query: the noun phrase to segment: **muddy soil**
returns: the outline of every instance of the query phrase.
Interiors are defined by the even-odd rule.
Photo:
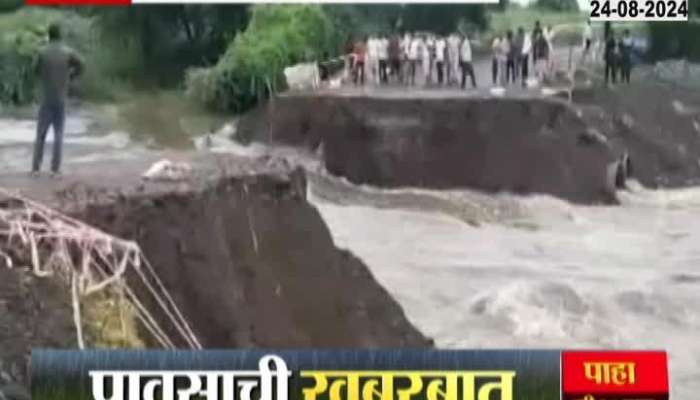
[[[23,268],[10,269],[0,263],[0,390],[6,397],[15,398],[10,393],[20,394],[24,392],[17,384],[28,385],[28,367],[29,355],[32,347],[46,347],[65,348],[76,347],[77,343],[74,325],[69,291],[59,283],[54,280],[36,277]]]
[[[616,154],[604,143],[590,139],[587,123],[565,102],[537,97],[521,98],[500,98],[445,94],[423,98],[395,96],[371,97],[360,95],[282,95],[270,103],[266,114],[258,110],[242,122],[242,136],[250,138],[249,130],[257,129],[257,140],[322,150],[325,165],[329,172],[346,178],[354,183],[388,187],[408,186],[435,189],[471,188],[489,192],[546,193],[579,203],[614,203],[614,188],[609,179],[609,166],[616,161]],[[263,127],[259,121],[262,115],[269,122]]]
[[[413,327],[396,301],[376,281],[362,261],[334,245],[330,232],[316,209],[306,201],[306,178],[303,170],[291,168],[287,163],[268,159],[249,160],[210,155],[191,159],[195,171],[190,179],[174,183],[145,183],[138,179],[142,164],[124,165],[118,172],[103,165],[62,180],[31,180],[21,175],[5,177],[4,182],[28,196],[60,209],[98,228],[120,237],[137,241],[201,342],[206,348],[287,347],[347,347],[351,348],[428,347],[433,343]],[[68,287],[53,279],[33,277],[27,268],[0,266],[0,389],[7,398],[12,389],[11,382],[26,384],[27,357],[32,347],[72,348],[77,345]],[[165,317],[132,273],[127,279],[159,321],[164,323]],[[15,265],[26,265],[28,260],[16,260]],[[183,346],[171,328],[176,344]]]
[[[398,304],[374,279],[365,265],[350,253],[335,247],[328,228],[315,208],[306,201],[306,178],[303,170],[291,168],[287,163],[268,159],[249,160],[210,155],[190,160],[195,169],[190,179],[173,183],[146,183],[139,180],[140,165],[103,165],[64,180],[32,180],[22,176],[7,177],[4,181],[24,194],[65,211],[89,224],[120,237],[137,241],[200,340],[205,347],[429,347],[432,343],[413,327]],[[73,347],[75,343],[68,289],[49,279],[32,278],[26,269],[0,267],[0,310],[11,310],[0,319],[15,322],[2,325],[0,341],[0,359],[25,355],[29,348],[38,346]],[[155,301],[144,295],[144,301],[156,311]],[[144,290],[129,276],[137,292]],[[163,322],[165,316],[154,313]]]
[[[628,151],[633,164],[632,175],[648,188],[670,188],[697,185],[700,181],[700,92],[651,81],[628,85],[618,85],[613,89],[582,90],[574,92],[574,102],[582,106],[585,120],[609,138],[611,143],[619,152]],[[641,76],[637,79],[647,79]]]
[[[88,206],[79,217],[95,226],[121,237],[137,241],[206,347],[385,347],[426,346],[429,342],[409,324],[397,303],[374,280],[367,268],[356,257],[335,247],[329,231],[316,209],[305,201],[306,188],[302,176],[291,180],[259,175],[254,177],[225,179],[200,191],[153,196],[131,197],[107,206]]]

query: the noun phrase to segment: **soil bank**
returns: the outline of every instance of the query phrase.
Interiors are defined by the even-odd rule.
[[[265,107],[243,118],[238,135],[269,143],[277,143],[318,149],[329,172],[346,178],[355,184],[369,184],[382,187],[397,187],[408,186],[435,189],[471,188],[489,192],[536,193],[550,194],[576,203],[610,203],[615,201],[615,188],[610,176],[610,170],[619,155],[604,142],[591,135],[588,125],[571,105],[559,100],[530,96],[502,98],[458,95],[447,92],[421,98],[405,92],[385,95],[287,94],[278,96]]]
[[[306,180],[303,171],[270,159],[244,160],[223,156],[208,155],[191,161],[196,170],[191,179],[175,183],[144,183],[139,180],[142,165],[122,165],[118,178],[104,180],[104,174],[87,171],[79,176],[67,177],[62,181],[33,181],[23,177],[7,177],[4,181],[24,194],[65,211],[98,228],[120,237],[137,241],[203,345],[209,348],[253,347],[343,347],[356,348],[425,347],[433,345],[408,322],[401,308],[375,280],[365,265],[350,253],[335,247],[328,229],[317,210],[306,201]],[[8,283],[13,290],[0,290],[0,306],[5,306],[2,320],[9,323],[0,332],[0,348],[13,351],[0,351],[7,372],[13,371],[12,380],[24,381],[25,356],[30,347],[70,347],[75,345],[68,288],[47,290],[43,286],[57,286],[49,280],[30,277],[27,269],[0,267],[3,289]],[[19,302],[20,281],[27,281],[26,289],[45,309],[41,312],[26,312],[33,303]],[[47,328],[45,313],[52,314]],[[154,305],[152,300],[143,298],[147,305]]]

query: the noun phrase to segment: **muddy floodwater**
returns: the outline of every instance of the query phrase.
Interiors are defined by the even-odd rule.
[[[324,184],[311,187],[312,200],[329,226],[337,245],[349,249],[366,263],[375,275],[404,308],[408,319],[442,348],[551,348],[619,348],[668,349],[671,362],[672,398],[691,400],[700,389],[700,250],[700,218],[700,188],[672,191],[648,191],[639,187],[632,193],[622,193],[623,205],[616,207],[595,207],[577,206],[549,197],[480,196],[467,192],[447,194],[406,189],[390,191],[359,187],[349,190],[342,205],[325,199],[335,195]],[[477,226],[435,208],[406,207],[408,197],[422,204],[435,204],[425,200],[426,196],[444,198],[490,220]],[[392,196],[401,207],[389,207]],[[353,197],[360,199],[359,204],[353,204]],[[372,198],[381,206],[373,207]],[[493,213],[505,216],[493,219]],[[503,209],[490,209],[495,204]]]
[[[70,105],[68,111],[64,136],[64,170],[68,173],[72,170],[95,161],[124,160],[136,159],[165,149],[194,150],[198,143],[196,137],[223,125],[231,117],[206,112],[175,93],[164,92],[152,94],[134,96],[130,101],[117,104],[89,105]],[[11,172],[28,171],[31,165],[32,145],[36,134],[35,107],[28,107],[16,110],[0,112],[0,172]],[[43,165],[46,170],[50,164],[51,148],[53,141],[52,131],[49,131]]]
[[[620,193],[621,206],[582,206],[545,196],[488,195],[474,192],[403,189],[385,190],[351,184],[330,176],[307,158],[306,164],[310,171],[309,199],[320,211],[338,247],[345,248],[365,262],[377,279],[403,307],[409,320],[425,335],[433,338],[439,348],[637,348],[666,349],[670,352],[672,399],[695,400],[700,387],[700,188],[652,191],[632,182],[630,189]],[[77,112],[68,119],[66,149],[67,170],[89,164],[94,159],[138,157],[152,151],[159,140],[130,132],[128,127],[93,130],[91,115]],[[28,167],[35,125],[28,119],[0,118],[0,171],[22,171]],[[224,133],[213,138],[214,149],[252,156],[277,151],[256,146],[246,148],[230,143]],[[202,139],[192,134],[190,145],[194,148]]]

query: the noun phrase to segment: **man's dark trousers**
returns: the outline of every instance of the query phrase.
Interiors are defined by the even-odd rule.
[[[32,170],[37,173],[40,170],[43,159],[44,147],[49,127],[53,127],[54,140],[51,169],[55,173],[60,171],[62,155],[62,149],[65,120],[65,104],[60,101],[46,101],[41,104],[39,111],[37,130],[34,151]]]

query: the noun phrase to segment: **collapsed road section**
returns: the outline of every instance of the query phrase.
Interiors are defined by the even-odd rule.
[[[0,333],[0,343],[12,343],[0,352],[4,374],[26,383],[26,355],[31,347],[58,347],[87,346],[155,346],[161,344],[138,323],[129,323],[130,308],[109,306],[120,302],[119,292],[131,291],[174,347],[278,347],[426,347],[432,344],[406,320],[402,309],[376,281],[361,260],[335,246],[328,229],[317,210],[306,201],[306,185],[303,171],[277,167],[253,174],[215,172],[221,163],[209,170],[195,169],[190,179],[174,183],[135,184],[118,190],[90,184],[90,178],[81,177],[83,183],[51,181],[53,194],[37,195],[55,210],[26,199],[32,192],[4,196],[3,210],[18,210],[22,199],[46,212],[36,214],[46,216],[49,209],[73,222],[70,240],[54,241],[61,224],[52,224],[52,235],[37,218],[14,218],[12,212],[5,212],[0,223],[0,251],[9,257],[0,259],[3,282],[19,282],[13,290],[1,291],[2,319],[9,323]],[[112,282],[113,290],[101,291],[100,295],[85,290],[79,300],[82,322],[73,324],[75,302],[71,301],[70,273],[47,274],[46,266],[72,265],[83,278],[86,243],[113,237],[109,250],[104,245],[90,254],[101,254],[102,262],[90,262],[93,276],[110,277],[116,270],[108,268],[111,252],[123,243],[134,243],[146,261],[135,262],[119,279]],[[41,273],[31,266],[36,259],[42,260]],[[26,241],[31,226],[42,228]],[[63,263],[51,255],[60,253],[69,258]],[[182,315],[181,323],[172,324],[172,315]],[[145,262],[154,272],[144,278]],[[106,336],[122,335],[124,340],[106,340]],[[194,340],[188,340],[183,331],[193,333]],[[82,329],[76,341],[76,325]],[[16,229],[21,219],[25,230]],[[54,327],[49,335],[46,322]],[[162,288],[154,296],[152,287]],[[28,307],[27,292],[33,300]],[[52,317],[44,321],[49,310]]]
[[[333,95],[284,94],[276,98],[262,109],[252,113],[241,122],[239,137],[270,143],[298,146],[321,152],[327,170],[356,184],[369,184],[382,187],[420,187],[432,189],[472,188],[489,192],[534,193],[550,194],[576,203],[615,203],[615,177],[620,156],[608,146],[604,137],[592,130],[567,102],[541,97],[503,98],[450,95],[427,97],[411,97],[407,92],[390,95]]]

